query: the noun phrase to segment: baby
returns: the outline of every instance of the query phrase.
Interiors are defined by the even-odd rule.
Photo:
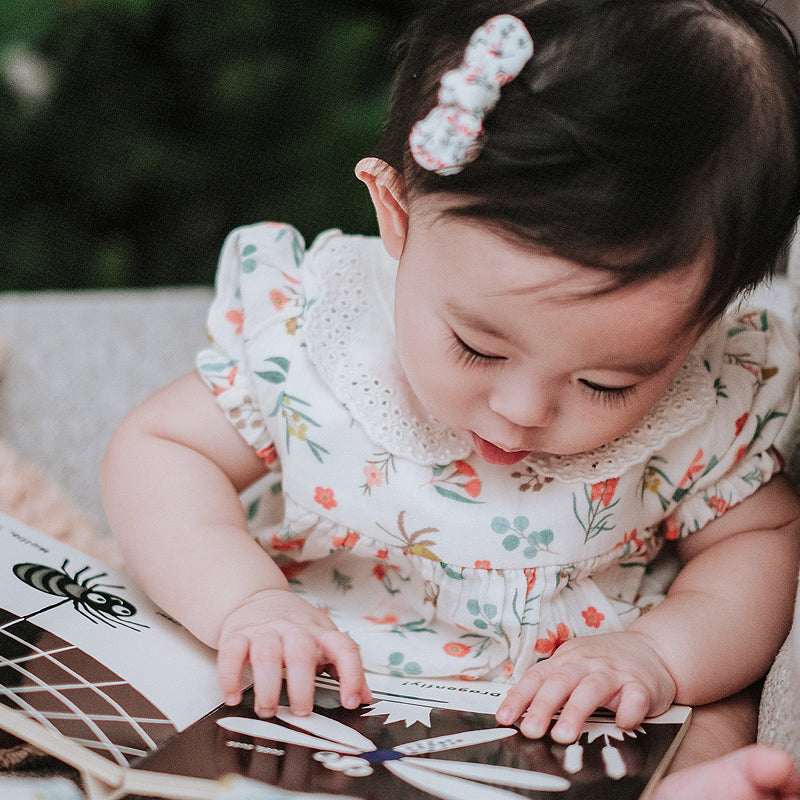
[[[135,409],[116,434],[104,462],[102,480],[108,519],[138,580],[160,605],[217,650],[225,702],[238,703],[244,664],[253,670],[257,713],[270,716],[278,704],[284,674],[293,711],[311,712],[314,674],[323,668],[338,676],[346,708],[370,700],[364,672],[506,680],[511,686],[496,718],[540,737],[561,709],[552,737],[571,743],[598,705],[610,708],[628,729],[677,702],[701,707],[682,764],[711,758],[753,741],[756,706],[745,690],[768,669],[790,625],[800,557],[800,503],[784,478],[773,443],[791,403],[797,378],[797,343],[766,311],[728,315],[731,302],[766,276],[782,252],[800,207],[800,75],[796,47],[780,23],[753,0],[518,0],[498,11],[497,2],[455,0],[434,5],[411,28],[379,154],[356,167],[376,207],[380,239],[325,233],[309,248],[290,226],[263,224],[235,230],[224,245],[209,322],[210,346],[199,357],[197,369]],[[737,752],[737,769],[712,767],[712,776],[754,773],[729,797],[756,798],[774,752]]]

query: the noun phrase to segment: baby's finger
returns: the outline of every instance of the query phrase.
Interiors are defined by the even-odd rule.
[[[651,713],[659,713],[667,708],[652,708],[653,700],[650,692],[641,684],[637,682],[629,682],[622,687],[615,717],[616,725],[624,730],[631,730],[637,726]]]
[[[567,671],[554,672],[545,679],[530,704],[520,726],[521,733],[530,738],[540,738],[545,734],[551,722],[553,715],[560,710],[585,674],[573,668]]]
[[[551,731],[552,738],[559,743],[567,744],[576,741],[580,735],[589,716],[602,706],[608,706],[619,693],[619,680],[613,673],[602,670],[597,670],[588,674],[574,689],[564,704],[557,721]]]
[[[532,669],[525,673],[518,683],[509,688],[496,713],[496,720],[503,725],[511,725],[524,713],[533,698],[544,680],[544,676],[536,670]]]
[[[280,699],[283,676],[283,655],[280,641],[277,636],[271,636],[267,638],[262,638],[251,644],[250,651],[250,660],[254,684],[254,710],[260,717],[270,717],[275,715]]]
[[[283,634],[283,649],[286,672],[287,691],[292,712],[299,716],[306,716],[312,712],[314,704],[315,684],[317,665],[323,661],[317,639],[307,631],[295,630]]]
[[[372,697],[365,678],[359,647],[351,637],[339,631],[332,631],[320,636],[320,643],[325,653],[332,663],[340,685],[340,694],[342,705],[346,708],[356,708],[362,703],[371,702]]]
[[[237,705],[241,700],[242,671],[249,654],[249,641],[246,637],[236,634],[221,642],[217,657],[217,668],[218,678],[224,701],[226,705]]]

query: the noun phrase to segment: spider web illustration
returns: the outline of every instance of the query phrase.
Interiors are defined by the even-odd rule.
[[[25,714],[51,730],[57,731],[123,766],[128,765],[154,749],[177,731],[173,723],[155,706],[126,681],[71,643],[36,625],[0,608],[0,702]]]

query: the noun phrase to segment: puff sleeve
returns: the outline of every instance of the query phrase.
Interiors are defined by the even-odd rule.
[[[208,347],[200,352],[197,358],[198,372],[215,396],[220,407],[236,430],[267,464],[272,464],[278,456],[265,421],[271,409],[266,409],[255,384],[258,375],[260,384],[269,383],[270,370],[279,373],[285,361],[281,355],[283,341],[293,321],[302,311],[304,304],[300,274],[305,252],[304,240],[292,226],[267,223],[237,228],[228,235],[221,251],[215,283],[216,293],[207,318]]]
[[[681,464],[681,471],[672,472],[669,482],[674,508],[664,523],[667,539],[681,538],[697,530],[752,494],[782,468],[783,461],[774,444],[793,402],[798,378],[798,343],[783,321],[765,311],[753,311],[725,319],[722,329],[723,344],[719,358],[706,361],[706,367],[714,377],[717,404],[710,418],[702,424],[692,451],[684,449],[681,458],[674,459],[667,450],[663,463]],[[666,478],[667,472],[657,471]]]

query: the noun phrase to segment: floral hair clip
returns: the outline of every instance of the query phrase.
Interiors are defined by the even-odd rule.
[[[501,87],[518,76],[533,54],[533,42],[525,25],[516,17],[509,15],[499,15],[491,18],[474,32],[467,46],[462,66],[443,75],[438,95],[438,104],[425,118],[414,125],[409,138],[410,151],[415,160],[424,168],[442,175],[455,174],[479,155],[481,149],[479,139],[483,129],[483,120],[499,100]]]

